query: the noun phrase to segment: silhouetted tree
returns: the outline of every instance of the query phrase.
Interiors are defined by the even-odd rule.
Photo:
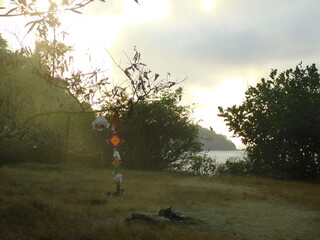
[[[37,0],[29,2],[17,0],[11,0],[11,7],[6,14],[0,16],[1,17],[7,17],[24,16],[29,17],[25,26],[29,32],[36,31],[39,40],[34,51],[28,47],[22,46],[20,53],[24,56],[32,59],[31,63],[34,67],[33,73],[37,74],[51,86],[63,89],[69,93],[78,103],[79,107],[79,111],[69,111],[53,110],[49,112],[39,112],[29,119],[30,122],[35,118],[47,115],[58,114],[75,114],[89,112],[83,107],[83,103],[98,106],[105,106],[104,109],[97,110],[94,112],[106,112],[112,110],[123,110],[130,111],[135,104],[140,101],[158,94],[159,91],[170,88],[176,85],[179,81],[170,81],[167,74],[166,78],[161,78],[158,73],[153,73],[141,59],[141,55],[135,47],[134,51],[134,55],[132,59],[128,59],[129,63],[126,67],[114,62],[122,72],[124,76],[123,80],[118,79],[119,85],[111,81],[103,69],[98,68],[90,72],[83,72],[72,67],[73,63],[73,58],[70,52],[72,48],[64,44],[64,40],[67,33],[61,29],[61,24],[59,16],[64,12],[70,11],[80,14],[84,7],[93,2],[92,0],[82,0],[64,1],[59,5],[54,1],[49,1],[49,7],[42,11],[37,11]],[[34,62],[38,59],[38,63]]]
[[[270,76],[269,80],[262,79],[255,87],[250,87],[246,92],[246,99],[241,105],[229,107],[225,109],[219,107],[220,112],[219,116],[224,117],[230,130],[234,132],[235,136],[242,138],[242,142],[247,146],[248,160],[251,164],[251,169],[255,174],[270,175],[281,177],[289,177],[297,179],[314,179],[320,176],[320,77],[315,64],[303,68],[300,64],[294,69],[289,69],[277,75],[277,70],[272,70]]]
[[[153,170],[163,170],[169,167],[171,163],[201,151],[201,145],[198,140],[198,129],[189,118],[190,110],[189,106],[182,106],[178,104],[183,90],[179,89],[174,92],[165,92],[158,98],[151,101],[141,101],[134,107],[134,111],[130,114],[124,114],[121,123],[121,134],[125,141],[121,150],[125,160],[125,167],[136,169]]]
[[[4,93],[16,93],[6,98],[6,104],[0,103],[6,109],[16,109],[28,105],[29,110],[24,109],[25,114],[20,111],[11,111],[11,120],[3,118],[3,126],[10,126],[10,132],[21,138],[30,132],[30,128],[41,119],[45,122],[49,116],[65,115],[69,120],[72,115],[99,113],[103,114],[115,111],[130,112],[136,104],[149,98],[157,96],[160,91],[174,87],[180,81],[170,81],[168,75],[162,79],[158,73],[153,73],[141,59],[141,55],[135,47],[132,60],[128,57],[129,65],[123,66],[114,62],[123,74],[123,79],[118,79],[117,83],[110,80],[104,70],[98,69],[88,72],[83,72],[73,67],[72,48],[64,43],[65,32],[61,29],[60,14],[66,11],[81,13],[82,8],[94,1],[88,0],[82,0],[64,1],[60,6],[53,1],[49,1],[48,9],[41,11],[37,11],[37,1],[30,1],[11,0],[11,7],[2,17],[9,17],[24,16],[29,17],[25,26],[29,32],[35,31],[38,37],[38,41],[35,49],[21,45],[21,49],[13,53],[6,48],[5,42],[0,42],[1,50],[4,57],[0,59],[0,73],[0,77],[4,79]],[[22,85],[34,86],[29,94],[40,97],[45,95],[39,89],[44,90],[43,85],[47,84],[46,98],[34,105],[34,98],[31,98],[29,106],[25,97],[12,97],[18,96],[17,91],[21,90],[12,79],[12,74],[19,72],[26,75],[18,77],[14,76],[15,80],[25,81]],[[34,84],[31,78],[44,80],[42,84]],[[68,102],[73,102],[71,107],[64,103],[66,97]],[[90,107],[94,104],[101,107],[94,110]],[[2,136],[8,136],[8,127]],[[41,107],[36,105],[41,102]],[[21,115],[16,118],[17,113]],[[50,134],[44,131],[46,135]]]
[[[33,118],[39,113],[49,113],[53,111],[64,111],[66,112],[79,111],[79,107],[76,101],[62,89],[49,86],[39,75],[34,73],[34,66],[30,60],[16,52],[12,52],[6,48],[2,48],[0,53],[1,57],[0,66],[1,71],[0,78],[0,155],[4,156],[0,161],[26,161],[32,159],[34,162],[45,155],[47,160],[50,158],[57,162],[62,152],[68,151],[81,151],[89,140],[91,123],[95,116],[94,113],[76,116],[67,114],[61,115],[48,114],[40,118]],[[83,107],[89,111],[92,107],[88,104],[83,103]]]

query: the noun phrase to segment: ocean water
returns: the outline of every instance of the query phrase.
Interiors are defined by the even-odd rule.
[[[217,163],[220,164],[220,163],[224,163],[226,162],[228,158],[235,157],[243,158],[245,151],[241,150],[237,150],[239,151],[210,151],[206,152],[210,157],[214,157],[215,158]]]

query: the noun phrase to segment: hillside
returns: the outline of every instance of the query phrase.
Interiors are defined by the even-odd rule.
[[[225,136],[218,134],[211,130],[198,126],[199,130],[199,138],[201,143],[203,143],[203,150],[207,151],[214,150],[237,150],[235,144],[225,137]]]

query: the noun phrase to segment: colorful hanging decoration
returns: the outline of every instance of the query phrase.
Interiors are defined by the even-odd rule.
[[[112,136],[108,139],[107,138],[106,142],[112,144],[114,148],[113,155],[113,160],[111,163],[113,166],[113,178],[116,183],[116,191],[113,196],[120,196],[122,192],[120,188],[120,183],[122,182],[123,176],[123,175],[119,173],[120,169],[121,161],[120,153],[117,150],[118,146],[124,142],[124,141],[117,133],[117,132],[119,125],[119,112],[115,111],[112,118],[111,129],[113,132]],[[93,129],[100,131],[105,130],[103,129],[109,128],[110,124],[108,122],[104,117],[100,115],[100,116],[95,119],[92,123]]]
[[[115,159],[111,164],[115,167],[119,167],[121,163],[121,161]]]
[[[113,115],[111,129],[111,131],[117,131],[119,126],[119,114],[116,110]]]
[[[115,175],[113,179],[117,182],[122,182],[122,176],[123,178],[122,174],[119,173]]]
[[[100,116],[96,118],[92,123],[93,129],[100,131],[104,130],[105,129],[109,128],[110,124],[108,122],[103,116]]]
[[[113,157],[115,160],[119,160],[120,161],[121,160],[120,153],[118,151],[114,151],[113,153]]]
[[[111,163],[113,166],[113,173],[114,177],[113,178],[116,183],[117,188],[116,189],[116,195],[121,195],[120,183],[121,183],[123,175],[119,173],[120,169],[121,162],[121,158],[120,154],[117,149],[120,144],[124,143],[124,141],[117,133],[117,132],[119,125],[119,112],[115,111],[112,118],[111,129],[113,132],[112,136],[108,139],[107,138],[106,142],[112,144],[114,148],[113,155],[113,160]]]
[[[116,133],[118,132],[114,131],[112,136],[108,139],[106,140],[107,142],[112,144],[114,146],[115,152],[117,148],[117,147],[124,142],[124,140],[120,138],[120,136]]]

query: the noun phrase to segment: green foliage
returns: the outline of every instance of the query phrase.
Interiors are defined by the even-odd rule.
[[[44,81],[53,86],[63,89],[77,101],[82,112],[88,112],[83,106],[83,102],[100,106],[105,105],[104,112],[123,109],[130,110],[135,103],[156,94],[163,89],[168,89],[179,82],[169,81],[168,76],[166,80],[159,78],[159,73],[153,73],[141,59],[141,54],[134,48],[134,57],[130,62],[129,66],[122,67],[114,61],[126,78],[119,80],[120,84],[111,84],[109,77],[105,73],[109,70],[92,67],[90,72],[84,72],[73,65],[72,47],[65,45],[65,38],[68,33],[61,29],[61,24],[60,19],[62,14],[66,12],[82,13],[84,7],[93,2],[92,0],[82,0],[64,1],[60,4],[50,0],[47,7],[42,6],[41,10],[38,9],[39,0],[28,1],[10,0],[10,5],[7,13],[0,15],[0,17],[10,17],[23,16],[27,19],[24,27],[28,29],[28,33],[34,31],[36,32],[37,40],[35,52],[29,47],[21,46],[21,52],[28,57],[39,61],[33,63],[34,68],[33,71],[39,75]],[[41,66],[41,70],[36,68]]]
[[[178,102],[181,97],[182,92],[180,88],[174,92],[164,92],[159,98],[152,101],[144,101],[136,104],[132,113],[125,114],[122,118],[121,128],[120,132],[125,141],[121,151],[125,162],[125,167],[134,169],[153,170],[162,170],[168,168],[170,164],[182,158],[187,154],[197,152],[201,150],[201,145],[198,141],[197,136],[198,131],[196,126],[189,120],[190,111],[189,107],[179,105]]]
[[[294,69],[287,70],[278,75],[276,70],[272,70],[269,80],[262,79],[261,82],[254,87],[250,87],[246,92],[246,99],[240,106],[233,106],[226,109],[219,107],[220,112],[219,116],[224,117],[230,130],[234,132],[235,136],[242,138],[243,143],[247,145],[248,161],[251,164],[253,173],[257,174],[300,179],[314,179],[320,176],[320,91],[320,79],[318,70],[314,64],[304,69],[300,64]]]
[[[17,143],[23,140],[27,146],[28,154],[22,153],[21,156],[30,155],[34,148],[38,149],[45,145],[43,152],[56,148],[65,152],[75,152],[84,148],[86,142],[93,139],[88,134],[90,124],[88,120],[93,121],[95,112],[106,113],[116,110],[130,113],[135,105],[175,86],[180,81],[170,81],[169,75],[165,78],[160,78],[158,73],[151,71],[141,59],[141,54],[134,47],[134,56],[129,65],[124,67],[114,62],[124,75],[124,79],[118,80],[119,84],[111,84],[109,77],[105,74],[107,70],[97,68],[89,72],[83,72],[72,65],[73,58],[70,52],[73,48],[65,45],[65,37],[67,33],[60,29],[61,25],[60,21],[61,13],[69,11],[80,13],[86,5],[90,4],[93,0],[77,0],[70,2],[66,1],[62,4],[58,4],[54,1],[49,1],[48,9],[37,11],[37,0],[29,2],[17,0],[11,0],[10,8],[3,16],[9,17],[20,16],[30,17],[24,27],[28,28],[28,32],[36,31],[38,40],[34,51],[29,47],[23,47],[14,54],[6,49],[6,42],[0,38],[0,114],[0,127],[4,126],[3,133],[0,128],[0,141],[4,150],[1,154],[0,158],[7,158],[7,152],[15,153],[22,149]],[[169,121],[180,121],[178,125],[187,123],[187,117],[182,115],[186,112],[177,108],[172,112],[177,111],[180,118],[175,117]],[[189,136],[185,136],[186,140],[175,143],[176,148],[186,149],[189,143]],[[78,125],[81,130],[72,131],[70,125]],[[153,166],[149,168],[164,168],[168,163],[158,164],[158,167]],[[99,107],[104,106],[104,109],[95,110],[91,109],[92,104]],[[72,142],[76,151],[69,149]],[[91,145],[95,151],[100,147]],[[167,110],[160,108],[165,115]],[[181,153],[170,154],[176,156]],[[147,105],[145,101],[141,106]],[[84,114],[81,118],[78,114]]]
[[[197,153],[199,154],[191,154],[171,164],[171,167],[176,171],[186,172],[191,173],[197,175],[211,175],[215,172],[217,164],[216,163],[216,159],[211,157],[206,154],[201,154]]]
[[[6,50],[8,46],[7,42],[4,38],[3,40],[2,36],[0,32],[0,52],[2,50]]]
[[[217,166],[217,170],[216,173],[219,174],[223,174],[236,175],[240,176],[243,175],[247,175],[250,171],[250,165],[247,161],[242,159],[238,157],[231,157],[224,163]]]
[[[1,71],[0,76],[0,162],[27,161],[48,161],[57,162],[62,158],[62,154],[69,151],[76,152],[83,151],[90,140],[91,131],[90,126],[94,117],[94,113],[81,116],[77,115],[59,114],[50,114],[44,115],[40,118],[34,118],[32,117],[42,112],[51,113],[59,113],[75,111],[79,109],[78,102],[62,89],[48,85],[37,72],[42,70],[44,66],[35,67],[34,59],[30,59],[18,52],[12,52],[2,48],[0,66]],[[90,106],[83,105],[87,110]]]

